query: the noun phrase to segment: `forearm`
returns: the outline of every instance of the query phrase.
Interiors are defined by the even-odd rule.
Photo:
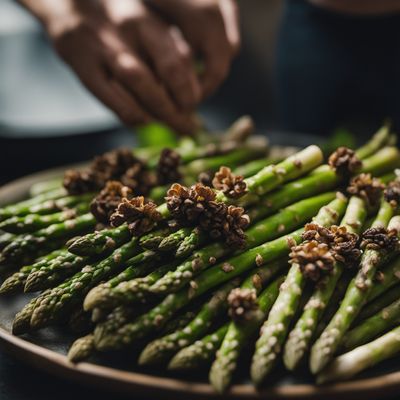
[[[309,2],[315,5],[335,11],[352,14],[366,15],[383,14],[389,13],[400,12],[400,0],[309,0]]]

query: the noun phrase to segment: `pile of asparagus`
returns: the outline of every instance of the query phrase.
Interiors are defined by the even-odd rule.
[[[363,146],[356,150],[340,147],[326,160],[319,146],[311,146],[299,151],[286,153],[269,148],[266,141],[250,135],[253,129],[251,119],[244,117],[237,121],[221,136],[205,133],[181,140],[175,149],[141,148],[134,151],[118,150],[95,159],[86,170],[66,172],[62,188],[59,180],[34,185],[30,199],[0,209],[0,268],[4,278],[0,290],[2,296],[25,292],[38,293],[14,318],[13,333],[19,335],[56,325],[69,329],[79,337],[69,350],[70,361],[77,362],[101,352],[142,350],[137,363],[175,371],[208,370],[210,382],[218,392],[225,392],[236,379],[240,361],[252,354],[247,369],[255,386],[263,384],[280,359],[289,372],[307,363],[319,383],[348,378],[364,369],[400,352],[400,262],[398,258],[400,231],[400,181],[395,172],[400,165],[400,154],[388,126],[384,126]]]

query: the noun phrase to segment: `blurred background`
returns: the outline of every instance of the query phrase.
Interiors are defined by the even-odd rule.
[[[397,100],[400,87],[397,77],[400,65],[398,46],[400,39],[399,16],[365,17],[351,17],[327,12],[310,5],[306,0],[239,0],[243,39],[242,51],[233,66],[230,76],[217,93],[201,107],[200,112],[210,128],[224,128],[241,114],[250,114],[255,119],[258,129],[270,135],[274,141],[291,144],[313,141],[316,134],[325,137],[337,127],[345,126],[360,135],[370,136],[387,115],[394,120],[395,127],[399,125],[397,117],[400,104]],[[135,138],[131,130],[121,127],[116,117],[87,91],[63,62],[55,55],[38,23],[23,9],[11,0],[0,0],[0,184],[16,177],[53,166],[84,160],[113,147],[134,144]]]

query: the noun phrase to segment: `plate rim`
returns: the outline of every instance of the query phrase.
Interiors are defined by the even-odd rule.
[[[182,380],[178,378],[163,377],[137,372],[128,371],[87,362],[72,364],[65,355],[33,343],[21,337],[15,336],[4,328],[0,326],[0,344],[3,349],[25,362],[49,373],[93,386],[112,387],[115,392],[126,393],[132,393],[132,389],[149,394],[157,390],[157,396],[169,396],[173,394],[182,399],[189,394],[198,398],[220,398],[208,383],[204,383]],[[273,399],[304,399],[324,397],[329,398],[337,398],[340,394],[344,398],[362,394],[367,397],[384,391],[388,393],[400,388],[400,370],[374,377],[345,381],[322,386],[311,384],[284,385],[258,391],[251,384],[241,384],[232,386],[226,398],[239,399],[258,399],[267,397]],[[27,193],[30,185],[45,179],[59,176],[67,168],[85,165],[81,163],[52,168],[29,175],[10,182],[0,187],[0,204],[3,197],[16,199]]]

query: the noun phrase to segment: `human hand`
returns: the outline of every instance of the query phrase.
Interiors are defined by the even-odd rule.
[[[154,120],[161,120],[180,132],[187,133],[193,131],[194,125],[191,110],[197,105],[201,96],[200,85],[196,76],[187,44],[171,27],[138,0],[104,0],[100,3],[92,1],[64,0],[56,3],[46,0],[24,0],[25,4],[31,2],[47,30],[59,54],[72,68],[81,80],[97,97],[114,111],[128,125],[135,125]]]
[[[146,2],[155,8],[163,15],[179,27],[194,53],[199,56],[204,63],[204,69],[201,75],[202,97],[209,95],[218,87],[228,74],[232,60],[238,51],[240,46],[240,36],[237,7],[234,0],[147,0]]]

